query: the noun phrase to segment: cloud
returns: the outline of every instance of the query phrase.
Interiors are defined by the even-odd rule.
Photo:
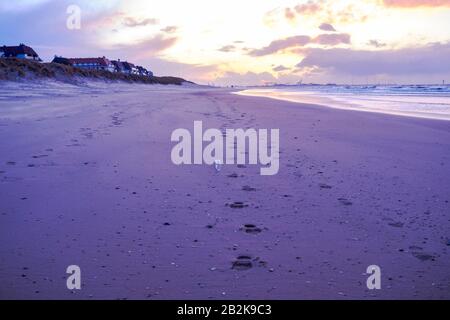
[[[448,0],[383,0],[383,4],[388,7],[407,8],[428,7],[450,7],[450,1]]]
[[[225,52],[234,52],[236,50],[236,46],[232,45],[226,45],[218,49],[218,51]]]
[[[125,17],[122,22],[123,25],[129,27],[135,27],[151,25],[155,25],[159,23],[159,21],[158,19],[150,18],[142,19],[138,19],[131,17]]]
[[[272,27],[277,24],[278,20],[278,16],[280,15],[280,8],[276,8],[274,9],[269,11],[264,15],[263,20],[264,25],[268,27]]]
[[[311,36],[302,35],[290,37],[273,41],[267,46],[259,49],[254,49],[249,51],[249,55],[254,56],[264,56],[276,53],[283,50],[291,48],[302,47],[309,44],[330,45],[346,44],[350,44],[351,38],[349,34],[321,34],[313,38],[309,37]]]
[[[350,44],[351,42],[351,36],[348,34],[343,33],[339,34],[323,34],[319,35],[313,39],[313,43],[324,45],[332,46],[340,44]]]
[[[368,43],[368,45],[373,47],[378,48],[386,47],[387,45],[386,43],[382,43],[377,40],[370,40]]]
[[[285,70],[290,70],[289,68],[282,65],[280,65],[278,66],[273,68],[272,70],[276,72],[287,71]]]
[[[311,37],[303,35],[298,35],[300,36],[295,36],[273,41],[267,46],[260,49],[255,49],[250,51],[249,54],[252,56],[263,56],[275,53],[284,49],[291,48],[289,47],[303,46],[311,42]]]
[[[450,74],[450,43],[443,44],[435,43],[423,47],[373,51],[365,50],[354,50],[346,48],[334,48],[330,49],[316,48],[311,48],[303,49],[303,53],[305,57],[297,66],[297,68],[318,68],[323,70],[327,70],[330,74],[362,76],[387,75],[415,75]]]
[[[337,30],[330,24],[328,23],[322,23],[319,27],[320,30],[334,32]]]
[[[163,32],[168,33],[175,33],[178,29],[178,27],[176,26],[168,26],[160,30]]]
[[[150,38],[145,39],[137,43],[121,44],[116,47],[119,48],[131,48],[134,52],[138,52],[142,55],[147,56],[151,54],[153,55],[161,52],[171,47],[178,41],[178,37],[166,37],[162,34],[158,34]]]
[[[295,21],[296,17],[296,15],[294,11],[290,8],[285,8],[285,18],[290,21]]]
[[[298,15],[301,15],[303,19],[320,19],[329,22],[322,27],[327,28],[322,30],[327,31],[336,31],[329,23],[338,23],[347,24],[365,22],[371,13],[366,5],[368,0],[364,1],[357,1],[353,3],[349,3],[343,6],[335,7],[330,5],[331,1],[327,2],[327,0],[310,0],[305,3],[299,4],[292,8],[285,8],[285,18],[289,21],[294,21]],[[376,2],[384,0],[370,0]]]
[[[323,9],[324,1],[322,0],[317,1],[309,0],[307,3],[298,5],[294,8],[297,13],[303,15],[314,15],[322,11]]]

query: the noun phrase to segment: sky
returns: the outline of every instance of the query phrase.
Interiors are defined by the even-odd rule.
[[[450,0],[199,0],[0,0],[0,45],[15,45],[22,43],[32,46],[45,61],[51,61],[54,55],[69,57],[104,57],[125,60],[147,67],[157,75],[179,76],[201,84],[228,85],[261,85],[277,83],[341,83],[351,84],[404,83],[450,83]],[[67,20],[73,18],[71,4],[80,9],[80,29],[67,28]]]

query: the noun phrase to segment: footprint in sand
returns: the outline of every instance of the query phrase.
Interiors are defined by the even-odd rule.
[[[398,222],[390,222],[392,223],[388,223],[388,225],[393,227],[402,228],[404,225],[404,223]]]
[[[244,271],[253,268],[253,264],[252,259],[250,256],[244,255],[239,255],[232,263],[232,269],[240,271]]]
[[[226,204],[231,208],[235,209],[239,209],[244,208],[249,206],[247,205],[242,202],[235,202],[231,204]]]
[[[432,255],[421,252],[412,252],[412,255],[418,259],[422,261],[429,261],[427,260],[435,261],[435,257]]]
[[[253,258],[249,255],[245,254],[247,255],[239,255],[232,263],[232,269],[235,270],[240,271],[244,271],[252,269],[254,266],[259,267],[266,268],[267,266],[267,262],[259,259],[259,257]]]
[[[239,230],[243,231],[248,234],[258,234],[262,232],[262,229],[253,224],[246,224]]]
[[[352,202],[345,198],[340,198],[338,199],[341,203],[342,204],[346,206],[349,206],[353,204]]]

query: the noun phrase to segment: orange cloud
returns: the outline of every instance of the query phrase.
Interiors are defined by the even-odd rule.
[[[290,8],[286,8],[285,11],[285,18],[290,21],[294,21],[296,19],[296,15],[294,11]]]
[[[340,23],[347,24],[365,22],[368,18],[367,13],[365,13],[361,10],[361,6],[351,4],[334,10],[331,6],[329,6],[325,0],[309,0],[305,3],[296,5],[294,8],[286,8],[284,12],[284,17],[291,22],[295,20],[297,16],[321,18],[330,23]],[[388,0],[375,0],[378,1],[390,1]]]
[[[425,7],[450,7],[450,1],[448,0],[383,0],[384,5],[390,7],[408,8]]]
[[[308,2],[304,4],[300,4],[296,6],[295,5],[295,9],[298,14],[313,15],[318,13],[323,10],[323,7],[324,1],[322,0],[316,2],[311,0],[308,1]]]

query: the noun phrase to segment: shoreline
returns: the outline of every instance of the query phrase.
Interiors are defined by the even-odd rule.
[[[270,99],[237,95],[226,89],[111,85],[107,88],[68,89],[63,96],[51,90],[42,96],[42,88],[25,96],[0,99],[0,191],[0,297],[4,299],[369,299],[450,299],[449,216],[450,202],[450,129],[447,122],[374,113],[340,110],[332,108]],[[176,128],[191,128],[195,120],[201,120],[209,128],[280,128],[280,170],[276,176],[259,176],[259,166],[224,166],[219,174],[210,166],[174,166],[170,159],[170,135]],[[81,266],[83,290],[73,293],[65,288],[65,268],[73,263]],[[366,267],[379,264],[382,274],[382,290],[369,291],[366,287]],[[234,263],[247,257],[251,268],[237,269]],[[233,208],[226,204],[242,201],[247,207]]]
[[[377,109],[359,104],[355,102],[342,100],[342,97],[339,97],[311,91],[285,92],[281,91],[277,92],[276,89],[244,89],[233,93],[238,95],[258,97],[265,97],[271,99],[303,104],[312,104],[335,109],[384,114],[398,116],[402,116],[406,117],[436,120],[450,121],[450,114],[440,113],[430,113],[417,111],[398,111],[386,109]]]

